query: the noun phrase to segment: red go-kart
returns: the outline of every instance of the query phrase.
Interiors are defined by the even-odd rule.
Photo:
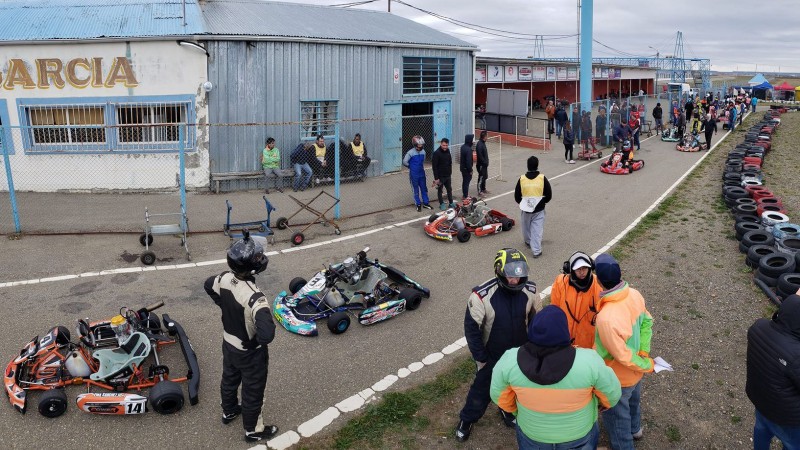
[[[479,203],[477,199],[473,197],[456,204],[456,207],[430,216],[424,227],[425,233],[434,239],[452,241],[454,236],[460,242],[468,242],[473,233],[478,237],[510,230],[516,222],[506,215],[487,206],[484,200]]]

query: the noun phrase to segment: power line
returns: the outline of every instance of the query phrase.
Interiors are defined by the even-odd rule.
[[[366,0],[362,1],[348,3],[345,3],[329,5],[329,6],[336,7],[340,7],[344,8],[364,5],[378,1],[379,0]]]

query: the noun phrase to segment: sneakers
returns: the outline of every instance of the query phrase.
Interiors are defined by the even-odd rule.
[[[421,205],[423,209],[424,208],[430,210],[432,210],[433,209],[431,205],[428,203],[424,203],[426,204]]]
[[[569,160],[568,164],[569,163],[570,164],[574,164],[576,163],[575,160]]]
[[[513,428],[515,428],[517,423],[516,418],[513,414],[507,412],[501,409],[499,409],[500,416],[504,423],[506,427]]]
[[[441,204],[440,202],[440,206],[439,209],[443,211],[446,210],[447,206],[446,203],[442,202]]]
[[[534,253],[533,255],[533,258],[539,258],[542,254],[542,252],[538,253]]]
[[[570,161],[566,159],[565,158],[565,163],[568,164],[570,163]]]
[[[640,428],[639,431],[638,431],[632,435],[633,439],[636,440],[641,440],[643,437],[643,428]]]
[[[455,202],[451,202],[449,205],[450,208],[454,208],[456,207],[456,203]]]
[[[458,425],[455,431],[455,436],[458,442],[464,442],[468,440],[472,430],[473,425],[471,422],[467,422],[462,420],[460,420]]]
[[[240,415],[242,410],[241,405],[237,405],[234,411],[230,413],[227,413],[223,412],[222,415],[222,423],[226,425],[230,423],[234,420]]]
[[[422,212],[421,211],[422,206],[420,205],[416,205],[416,209],[418,212]]]
[[[263,431],[259,432],[254,431],[250,432],[246,431],[245,434],[245,441],[250,442],[257,442],[270,439],[276,435],[278,431],[278,427],[273,425],[266,425]]]

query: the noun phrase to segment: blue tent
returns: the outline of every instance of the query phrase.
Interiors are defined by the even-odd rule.
[[[753,90],[766,90],[773,89],[773,87],[769,82],[765,80],[765,81],[757,85],[753,86],[752,87]]]
[[[768,81],[767,80],[763,75],[764,74],[758,74],[748,81],[748,84],[753,85],[759,85],[764,83]]]

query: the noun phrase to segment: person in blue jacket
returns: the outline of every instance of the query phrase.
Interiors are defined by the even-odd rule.
[[[412,138],[413,148],[409,149],[404,156],[402,164],[410,170],[410,181],[416,208],[419,212],[422,208],[429,209],[433,209],[429,202],[424,165],[426,154],[424,147],[425,142],[423,138],[417,135]]]

